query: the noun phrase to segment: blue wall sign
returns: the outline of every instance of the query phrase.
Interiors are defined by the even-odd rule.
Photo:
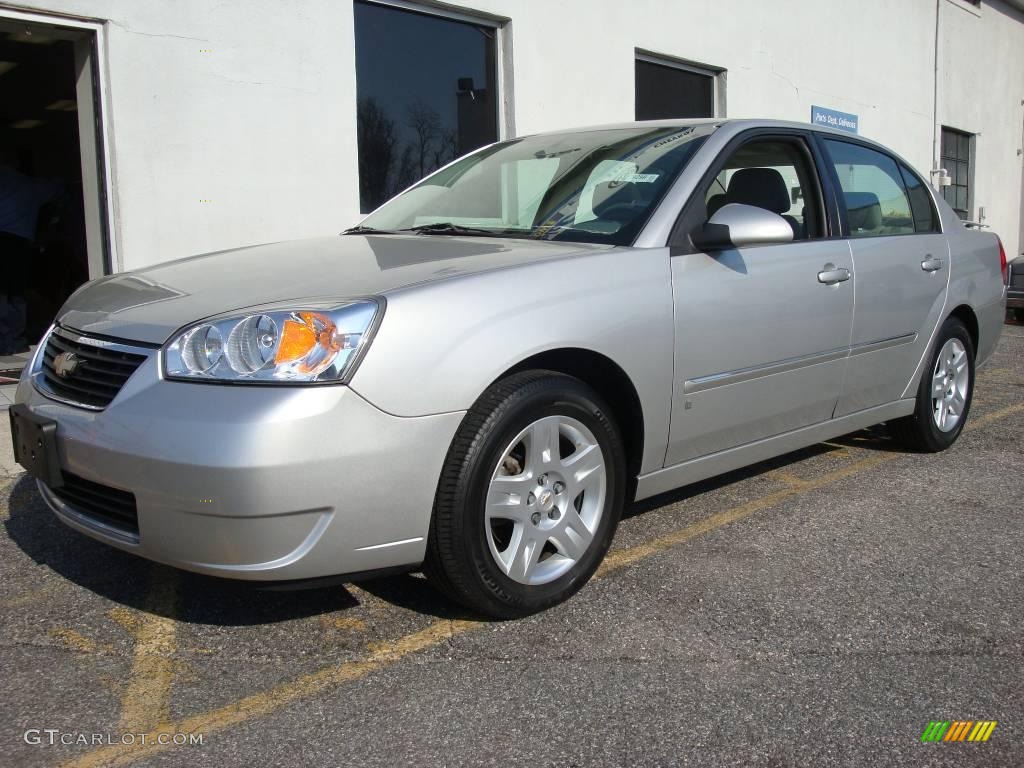
[[[814,124],[850,132],[855,134],[858,133],[858,117],[857,115],[817,106],[812,105],[811,110],[811,122]]]

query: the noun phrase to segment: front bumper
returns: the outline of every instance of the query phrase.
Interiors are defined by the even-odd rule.
[[[1024,308],[1024,290],[1017,290],[1010,288],[1007,293],[1006,307],[1016,309]]]
[[[105,411],[90,411],[47,398],[34,386],[29,373],[20,383],[15,398],[36,414],[57,421],[57,449],[62,469],[86,480],[135,494],[139,532],[129,535],[69,506],[40,483],[43,499],[63,522],[91,537],[158,562],[196,572],[239,579],[270,581],[308,579],[419,564],[423,560],[433,500],[444,457],[464,413],[459,412],[404,419],[382,412],[346,386],[287,387],[199,384],[161,380],[155,353],[139,367]]]

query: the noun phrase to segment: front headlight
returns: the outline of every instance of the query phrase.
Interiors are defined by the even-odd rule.
[[[376,324],[381,305],[376,300],[359,300],[331,309],[266,310],[206,321],[184,329],[164,349],[164,373],[168,378],[198,381],[219,381],[271,383],[345,382],[350,378]]]

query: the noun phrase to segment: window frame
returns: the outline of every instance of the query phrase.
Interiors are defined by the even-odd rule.
[[[798,147],[808,164],[813,188],[817,198],[818,216],[823,225],[824,235],[792,241],[791,245],[820,242],[839,238],[838,230],[840,225],[833,180],[823,174],[821,151],[814,140],[813,132],[801,129],[762,127],[743,131],[729,141],[720,151],[702,175],[689,198],[683,206],[671,230],[667,244],[672,256],[704,252],[693,244],[691,237],[696,228],[707,221],[705,194],[707,190],[724,168],[727,162],[739,148],[753,142],[774,141],[793,143]],[[752,248],[764,246],[746,246]]]
[[[861,140],[855,137],[815,131],[814,136],[815,141],[819,146],[821,155],[824,161],[823,172],[829,177],[839,218],[842,238],[850,240],[867,240],[884,237],[904,237],[944,233],[943,223],[936,204],[934,189],[929,184],[925,184],[925,188],[929,195],[933,209],[933,216],[938,229],[930,232],[917,232],[915,222],[915,231],[906,233],[895,233],[852,238],[849,233],[849,225],[847,209],[841,193],[842,188],[831,156],[824,141],[830,140],[854,145],[882,154],[895,162],[899,171],[901,165],[921,181],[920,174],[913,170],[909,164],[897,155],[886,148],[868,141]],[[901,184],[910,206],[910,197],[901,173]]]

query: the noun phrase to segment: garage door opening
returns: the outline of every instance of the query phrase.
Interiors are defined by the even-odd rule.
[[[100,174],[94,98],[94,32],[87,30],[0,16],[0,260],[0,376],[10,377],[19,371],[65,299],[83,282],[106,271],[106,235]]]

